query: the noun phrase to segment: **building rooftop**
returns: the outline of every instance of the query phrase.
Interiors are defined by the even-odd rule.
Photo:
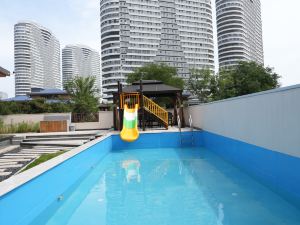
[[[36,96],[39,95],[37,96],[48,95],[68,95],[68,94],[65,90],[57,89],[43,89],[33,88],[30,94],[28,95],[32,96]]]
[[[0,66],[0,77],[3,77],[10,76],[10,72],[7,70]]]
[[[95,52],[100,52],[96,49],[95,49],[83,44],[68,44],[63,48],[75,48],[73,47],[82,48],[88,49]]]
[[[4,99],[0,100],[2,101],[13,102],[11,101],[20,102],[31,101],[32,99],[30,97],[26,96],[16,96],[16,97]]]
[[[37,22],[30,20],[20,20],[22,21],[18,21],[15,25],[20,24],[29,24],[33,25],[42,30],[44,30],[52,34],[53,36],[53,33],[50,29],[43,26]]]

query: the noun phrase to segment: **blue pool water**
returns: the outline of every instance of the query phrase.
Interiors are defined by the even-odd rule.
[[[70,189],[51,204],[32,224],[63,225],[191,225],[195,224],[200,225],[293,225],[300,224],[300,211],[281,197],[237,168],[225,161],[214,153],[203,148],[158,148],[144,149],[112,150],[100,161],[92,166],[89,172]]]

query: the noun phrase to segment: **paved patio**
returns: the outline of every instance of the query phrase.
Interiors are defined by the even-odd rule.
[[[70,132],[48,133],[41,133],[19,134],[15,135],[16,139],[24,138],[19,145],[10,145],[6,147],[0,149],[0,182],[19,172],[29,164],[39,157],[43,154],[55,153],[62,150],[66,151],[70,151],[74,148],[84,144],[101,136],[104,131],[79,131],[77,132]]]

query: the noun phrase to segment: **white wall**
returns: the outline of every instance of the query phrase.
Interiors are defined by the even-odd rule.
[[[101,129],[110,128],[113,126],[113,111],[100,111],[99,114],[99,121]]]
[[[292,86],[235,98],[220,101],[187,108],[185,115],[187,118],[191,113],[193,120],[193,125],[207,131],[242,141],[272,150],[295,156],[300,157],[300,85]]]
[[[112,127],[113,125],[113,112],[111,111],[100,111],[99,114],[99,122],[90,122],[78,123],[74,123],[75,127],[75,130],[81,130],[96,129],[107,129]]]

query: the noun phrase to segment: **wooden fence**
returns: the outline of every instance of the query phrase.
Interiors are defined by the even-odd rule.
[[[40,131],[41,133],[48,132],[67,132],[68,130],[68,125],[66,120],[62,120],[64,121],[40,121]]]

